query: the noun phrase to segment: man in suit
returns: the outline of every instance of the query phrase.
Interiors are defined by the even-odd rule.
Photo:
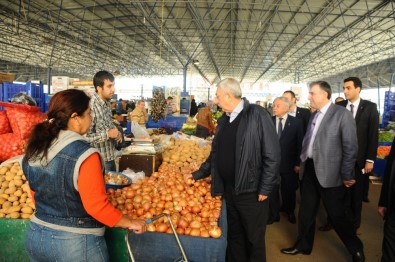
[[[355,174],[356,184],[350,188],[348,203],[349,207],[350,217],[356,230],[360,227],[361,221],[362,203],[364,196],[364,190],[368,191],[369,185],[369,174],[372,170],[377,153],[379,121],[379,116],[376,104],[360,98],[360,94],[362,87],[362,83],[360,79],[356,77],[349,77],[344,80],[343,89],[344,94],[347,100],[339,102],[337,104],[347,108],[352,113],[356,123],[357,129],[358,150],[357,159],[355,165]],[[328,228],[328,224],[324,227]]]
[[[294,117],[298,118],[302,120],[303,128],[303,132],[305,133],[307,129],[307,125],[309,121],[311,113],[310,110],[296,106],[296,96],[294,92],[290,90],[288,90],[284,92],[282,96],[287,98],[290,102],[290,108],[288,114]]]
[[[299,213],[298,237],[294,245],[289,248],[281,249],[282,253],[290,255],[303,254],[310,254],[313,247],[315,231],[315,222],[321,198],[336,232],[352,256],[353,261],[365,261],[362,242],[357,236],[351,222],[346,215],[344,200],[346,196],[346,189],[354,185],[354,169],[357,153],[356,125],[351,113],[345,108],[331,103],[331,87],[326,81],[318,81],[310,84],[309,97],[312,106],[318,110],[312,114],[308,125],[308,129],[304,137],[301,155],[301,169],[303,169],[303,188]]]
[[[269,204],[271,212],[271,216],[269,216],[268,225],[279,220],[279,210],[284,211],[287,215],[290,223],[295,224],[296,222],[296,218],[294,213],[296,202],[296,191],[298,187],[298,175],[300,168],[300,156],[303,138],[303,129],[302,122],[298,119],[288,114],[290,103],[286,97],[277,97],[273,103],[273,112],[274,116],[272,118],[276,128],[280,143],[281,153],[281,159],[279,172],[281,179],[281,190],[277,187],[271,194],[269,197]],[[281,192],[282,206],[280,209],[279,190]]]
[[[364,175],[362,177],[362,200],[365,202],[369,202],[368,196],[369,186],[369,173],[373,170],[374,162],[377,153],[379,121],[379,116],[376,104],[360,98],[360,93],[362,89],[362,83],[360,79],[356,77],[350,77],[345,79],[343,88],[345,96],[348,102],[339,103],[340,105],[345,106],[350,110],[353,103],[354,107],[353,113],[357,126],[357,132],[359,151],[358,150],[357,165],[359,170],[363,170]]]
[[[379,201],[378,214],[385,220],[384,225],[384,233],[382,245],[382,252],[383,252],[381,260],[383,262],[390,262],[395,261],[395,196],[395,167],[394,163],[395,155],[395,138],[392,144],[391,150],[387,158],[387,162],[384,173],[384,178]]]

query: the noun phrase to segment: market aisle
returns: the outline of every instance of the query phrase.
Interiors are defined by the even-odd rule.
[[[293,225],[289,223],[287,217],[282,212],[280,222],[268,226],[266,235],[267,261],[272,262],[298,261],[305,262],[336,262],[351,261],[351,258],[346,249],[334,231],[326,232],[316,231],[314,245],[312,253],[308,256],[300,254],[293,256],[288,256],[281,253],[279,249],[292,246],[296,237],[297,231],[297,224]],[[363,203],[362,224],[359,232],[359,236],[364,244],[364,250],[367,262],[372,262],[380,261],[381,255],[381,243],[383,235],[383,222],[377,214],[376,210],[381,188],[381,185],[375,185],[371,184],[369,193],[370,203]],[[316,227],[325,223],[326,219],[326,214],[321,207],[317,218]]]

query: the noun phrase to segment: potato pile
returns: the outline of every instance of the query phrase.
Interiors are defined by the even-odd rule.
[[[193,170],[201,166],[199,165],[206,160],[210,153],[211,149],[211,145],[200,146],[197,141],[192,140],[180,139],[172,139],[170,144],[162,154],[163,162],[169,164],[174,164],[180,168],[193,166]]]
[[[30,193],[30,189],[27,181],[19,164],[20,163],[14,162],[16,163],[10,163],[0,168],[0,218],[16,218],[29,219],[33,213],[35,208]]]

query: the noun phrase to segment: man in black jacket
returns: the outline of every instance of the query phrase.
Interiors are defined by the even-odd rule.
[[[384,227],[384,234],[382,246],[382,252],[383,252],[381,260],[383,262],[390,262],[395,261],[395,196],[395,167],[394,163],[395,155],[395,138],[392,144],[391,151],[387,158],[387,162],[384,173],[384,178],[379,201],[378,214],[385,220]]]
[[[228,227],[227,261],[254,261],[258,262],[266,261],[265,238],[266,222],[268,218],[268,204],[267,197],[279,182],[278,168],[280,161],[280,148],[278,138],[272,121],[269,115],[262,107],[249,103],[246,99],[242,99],[240,84],[237,80],[229,78],[221,81],[218,85],[214,102],[220,105],[224,114],[219,118],[210,156],[201,166],[199,170],[193,173],[193,179],[197,180],[212,175],[212,181],[211,192],[213,196],[222,195],[226,200]]]

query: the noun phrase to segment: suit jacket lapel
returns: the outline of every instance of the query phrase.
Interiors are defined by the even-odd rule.
[[[291,125],[291,120],[289,116],[288,116],[284,126],[283,129],[281,136],[281,137],[285,136],[289,129]]]
[[[359,121],[361,117],[361,115],[365,107],[365,101],[362,99],[360,99],[360,103],[357,110],[355,119],[356,123],[359,123]]]
[[[317,131],[316,135],[317,137],[320,131],[321,133],[321,130],[325,129],[326,121],[329,118],[333,115],[335,109],[335,105],[333,104],[331,104],[328,109],[323,118],[321,121],[320,125]]]

